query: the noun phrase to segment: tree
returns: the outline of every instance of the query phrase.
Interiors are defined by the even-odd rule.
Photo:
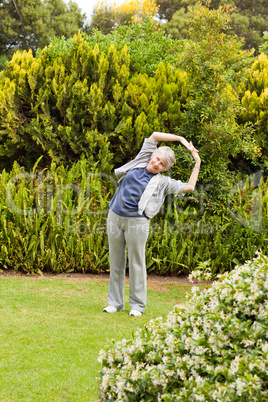
[[[252,124],[254,128],[254,137],[258,146],[260,146],[262,153],[260,160],[262,171],[264,167],[268,170],[268,56],[263,53],[261,53],[252,65],[249,77],[246,83],[245,91],[241,100],[241,103],[243,107],[239,115],[239,123],[247,125]]]
[[[188,1],[186,6],[185,1],[181,0],[159,0],[157,3],[159,7],[158,12],[159,17],[164,20],[171,21],[172,18],[175,13],[182,8],[185,10],[185,9],[188,5],[196,3],[195,2],[195,0],[191,2],[190,4],[191,0]]]
[[[260,47],[260,51],[267,55],[268,55],[268,31],[264,31],[264,35],[263,37],[265,41]]]
[[[62,0],[30,0],[0,0],[0,18],[1,22],[0,37],[0,55],[10,55],[17,50],[27,50],[31,49],[35,53],[38,47],[42,48],[48,44],[51,37],[55,35],[61,36],[72,37],[79,29],[83,29],[85,25],[86,14],[82,14],[76,3],[71,1],[68,5]]]
[[[130,58],[130,76],[138,72],[147,74],[150,76],[154,76],[159,63],[161,62],[165,65],[169,64],[174,64],[176,59],[178,58],[183,48],[183,43],[184,42],[172,39],[172,37],[165,34],[163,30],[155,30],[155,23],[148,18],[142,24],[137,22],[130,25],[118,25],[110,34],[104,35],[100,30],[94,29],[90,35],[83,34],[85,41],[93,48],[97,43],[101,52],[102,50],[106,54],[111,44],[114,44],[117,50],[122,50],[125,45],[127,47]],[[65,46],[61,43],[60,47],[61,49]]]
[[[105,4],[99,4],[98,2],[98,4],[94,9],[93,15],[92,15],[90,27],[90,31],[92,31],[96,29],[100,30],[104,35],[111,33],[114,28],[117,26],[116,17],[114,10],[109,6]],[[127,22],[130,22],[130,18],[129,21]]]
[[[235,8],[231,16],[230,26],[231,28],[231,33],[237,35],[239,39],[244,39],[244,49],[250,49],[255,48],[257,53],[259,47],[263,42],[263,32],[267,30],[268,16],[267,12],[268,6],[268,0],[257,0],[252,2],[247,0],[211,0],[209,7],[211,9],[218,9],[218,7],[231,3]],[[165,27],[166,32],[172,34],[174,37],[179,39],[185,37],[187,33],[185,27],[189,16],[188,9],[189,6],[197,5],[199,1],[193,0],[178,0],[174,1],[166,0],[159,0],[159,16],[168,21]]]
[[[136,155],[144,138],[154,131],[171,131],[181,120],[181,106],[187,95],[186,78],[184,73],[162,63],[158,67],[153,77],[139,73],[130,76],[130,59],[126,45],[118,51],[113,43],[104,51],[100,51],[98,44],[90,45],[80,34],[74,36],[73,40],[58,39],[50,46],[45,48],[34,57],[31,51],[17,52],[7,66],[0,74],[0,158],[0,166],[9,168],[14,160],[18,160],[30,169],[42,154],[42,162],[47,163],[52,160],[56,163],[72,164],[84,156],[93,165],[98,163],[102,171],[109,172],[112,168],[111,160],[115,165]]]
[[[173,38],[180,39],[189,39],[189,32],[187,22],[192,16],[192,12],[187,8],[182,7],[177,11],[174,13],[170,21],[168,21],[164,26],[163,24],[164,31],[168,34],[172,35]],[[194,7],[198,7],[198,4],[194,5],[192,6]]]
[[[152,22],[157,14],[158,8],[156,4],[155,0],[127,0],[122,4],[118,5],[117,6],[115,2],[113,6],[109,6],[100,1],[94,9],[90,27],[91,31],[95,28],[99,29],[104,34],[110,33],[119,25],[129,25],[133,23],[140,23],[149,18]]]
[[[219,7],[217,11],[204,6],[196,8],[192,8],[193,17],[189,21],[189,32],[190,40],[186,42],[184,51],[181,55],[178,66],[187,73],[188,81],[187,87],[188,91],[187,101],[184,105],[184,123],[178,129],[179,133],[190,138],[200,151],[200,155],[203,162],[203,168],[200,173],[204,175],[203,182],[213,187],[210,192],[217,194],[222,201],[227,195],[229,185],[233,184],[234,174],[229,171],[230,158],[235,156],[242,151],[249,157],[255,158],[257,149],[244,127],[238,125],[236,120],[240,110],[240,102],[239,95],[242,90],[242,85],[247,77],[246,73],[252,62],[251,52],[241,50],[241,43],[237,41],[235,37],[226,34],[230,20],[229,14],[232,10],[230,6]]]

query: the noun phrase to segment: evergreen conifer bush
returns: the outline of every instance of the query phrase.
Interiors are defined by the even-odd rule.
[[[16,52],[6,67],[0,74],[0,169],[10,170],[15,160],[30,170],[38,158],[42,156],[42,166],[46,167],[52,161],[59,165],[71,166],[82,158],[86,158],[93,167],[97,161],[100,171],[110,174],[114,166],[118,166],[136,156],[144,139],[154,131],[174,132],[177,125],[181,123],[183,104],[187,96],[187,77],[185,73],[174,68],[164,59],[159,63],[154,62],[154,73],[152,77],[145,73],[139,73],[132,61],[131,52],[127,45],[117,48],[110,38],[105,47],[100,43],[89,41],[79,33],[72,40],[54,39],[50,46],[38,52],[37,57],[33,56],[32,51]],[[148,49],[148,43],[144,41],[144,49]],[[152,62],[147,53],[145,58]],[[163,48],[159,48],[159,52],[163,53]],[[96,34],[96,39],[102,39]]]
[[[135,333],[134,339],[117,342],[110,350],[100,352],[99,359],[102,365],[101,375],[102,379],[101,387],[103,400],[108,401],[246,401],[268,401],[268,257],[259,252],[257,257],[241,266],[237,266],[232,272],[222,275],[211,287],[204,291],[194,286],[186,306],[175,306],[165,321],[161,317],[151,321]]]
[[[242,108],[238,120],[239,124],[249,125],[251,124],[255,127],[254,134],[254,138],[257,144],[261,149],[262,156],[259,160],[260,166],[262,170],[268,170],[268,153],[267,149],[268,143],[268,112],[267,108],[268,94],[268,55],[261,53],[253,62],[248,80],[245,86],[245,91],[241,100]]]

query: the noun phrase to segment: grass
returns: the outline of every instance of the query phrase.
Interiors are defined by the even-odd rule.
[[[126,282],[126,311],[109,315],[101,312],[106,303],[108,284],[108,278],[88,276],[51,277],[23,276],[0,276],[0,318],[1,322],[0,337],[1,350],[0,355],[0,402],[36,401],[57,402],[64,401],[95,402],[99,400],[99,376],[100,365],[97,361],[99,351],[112,341],[132,337],[133,331],[155,317],[167,315],[174,305],[185,302],[185,293],[190,290],[191,285],[174,282],[148,280],[148,302],[146,313],[141,317],[129,317],[128,286]]]

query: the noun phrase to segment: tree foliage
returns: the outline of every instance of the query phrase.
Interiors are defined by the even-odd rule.
[[[179,132],[192,139],[194,144],[200,148],[200,156],[204,162],[202,172],[216,193],[223,199],[226,194],[230,177],[229,165],[230,157],[234,157],[241,152],[254,158],[258,152],[258,148],[250,138],[250,132],[246,131],[244,127],[237,124],[237,118],[240,108],[239,94],[242,89],[242,85],[247,77],[246,73],[252,62],[250,51],[241,51],[241,44],[234,38],[224,33],[230,20],[229,14],[232,9],[228,6],[220,7],[219,10],[212,10],[204,6],[192,10],[193,18],[189,20],[189,35],[191,40],[186,42],[185,49],[180,58],[179,67],[187,72],[188,82],[188,96],[184,108],[184,124],[179,128]]]
[[[0,269],[12,269],[30,274],[51,271],[55,273],[66,272],[85,272],[97,274],[103,272],[109,272],[108,243],[106,232],[106,222],[108,205],[116,183],[114,177],[102,173],[85,158],[69,167],[52,163],[43,170],[39,159],[30,171],[26,170],[15,161],[10,172],[1,171],[0,182]],[[263,182],[259,189],[254,189],[252,181],[248,180],[233,196],[232,205],[233,215],[229,214],[224,204],[220,206],[215,214],[205,214],[200,217],[198,199],[194,203],[191,197],[173,198],[174,205],[168,207],[164,215],[160,214],[151,223],[151,229],[146,250],[147,270],[156,274],[172,276],[190,272],[199,265],[199,269],[193,273],[198,275],[200,268],[207,268],[213,274],[229,271],[237,264],[253,258],[257,250],[267,249],[268,225],[268,217],[266,213],[268,206],[268,182]],[[260,196],[256,203],[256,193]]]
[[[11,160],[20,160],[31,166],[39,155],[44,154],[48,161],[71,163],[84,156],[93,164],[99,161],[102,171],[111,171],[111,158],[115,164],[136,154],[144,138],[154,130],[173,131],[181,118],[180,105],[187,95],[185,73],[160,64],[154,76],[149,78],[147,74],[135,74],[130,79],[129,61],[126,45],[121,51],[117,51],[114,44],[110,45],[106,53],[100,51],[98,45],[91,47],[79,33],[66,47],[62,46],[62,52],[57,53],[53,47],[46,48],[35,58],[30,51],[16,54],[0,76],[0,152],[2,163],[8,166]]]
[[[267,168],[268,168],[268,57],[262,53],[258,57],[254,62],[252,66],[250,75],[247,81],[244,93],[241,102],[243,108],[239,116],[239,120],[240,124],[252,124],[254,128],[254,137],[257,143],[260,147],[262,151],[262,155],[260,162]]]
[[[240,103],[247,72],[253,60],[249,51],[241,51],[241,45],[235,38],[224,33],[229,23],[230,7],[222,7],[215,11],[203,6],[192,10],[193,17],[189,22],[189,39],[183,46],[161,32],[155,31],[151,22],[116,28],[112,35],[104,35],[95,29],[92,36],[78,34],[72,39],[55,38],[50,46],[37,53],[37,58],[30,52],[17,53],[0,76],[0,152],[2,167],[19,158],[28,166],[32,166],[39,155],[44,155],[43,161],[70,164],[84,156],[94,165],[98,161],[102,170],[108,172],[112,169],[112,164],[117,165],[135,156],[143,140],[154,131],[176,132],[192,140],[200,150],[203,166],[201,173],[204,186],[212,186],[212,194],[217,194],[224,198],[235,174],[229,170],[230,159],[242,153],[253,160],[258,153],[258,148],[251,139],[252,129],[237,123],[240,110]],[[191,159],[180,153],[181,167],[177,167],[177,175],[187,180],[191,170]]]
[[[72,1],[67,5],[63,0],[30,0],[18,0],[14,1],[8,0],[0,0],[0,18],[1,22],[0,35],[0,55],[4,54],[8,55],[17,50],[27,50],[31,49],[34,53],[38,47],[42,48],[49,44],[50,38],[55,35],[59,36],[63,35],[67,37],[71,37],[81,29],[85,28],[85,23],[86,15],[82,14],[76,3]]]
[[[32,51],[17,52],[0,75],[0,168],[10,170],[15,160],[28,169],[45,168],[45,182],[50,179],[50,166],[55,192],[60,191],[59,178],[68,173],[70,165],[74,169],[77,185],[69,197],[59,199],[58,208],[48,186],[45,201],[49,216],[38,214],[26,216],[23,211],[24,205],[34,211],[40,207],[39,198],[42,194],[39,178],[34,173],[26,176],[13,186],[15,204],[23,212],[19,216],[6,201],[5,185],[14,174],[2,172],[2,209],[5,213],[2,219],[0,261],[20,268],[22,260],[27,272],[42,266],[65,270],[70,268],[70,261],[77,267],[83,265],[90,270],[96,264],[100,267],[108,263],[105,248],[108,244],[100,242],[98,246],[100,260],[85,260],[84,251],[88,240],[93,254],[97,238],[92,235],[82,239],[67,235],[62,226],[57,227],[60,208],[69,216],[78,201],[82,209],[99,205],[94,198],[83,203],[76,193],[80,187],[80,172],[86,177],[91,170],[100,175],[127,161],[136,155],[144,138],[149,136],[153,131],[176,132],[193,141],[199,150],[202,161],[198,195],[184,199],[184,205],[175,197],[173,204],[169,199],[163,209],[168,214],[154,226],[154,235],[148,251],[149,269],[163,273],[179,273],[182,269],[189,270],[205,258],[213,260],[213,269],[231,269],[234,261],[251,258],[257,248],[267,245],[267,183],[265,190],[259,188],[259,194],[263,194],[263,205],[256,205],[255,192],[249,198],[244,188],[229,200],[227,193],[238,177],[230,169],[230,161],[241,154],[253,160],[258,155],[259,145],[265,155],[266,144],[259,136],[267,129],[267,58],[263,55],[256,59],[250,52],[241,50],[241,43],[226,33],[230,18],[230,7],[221,7],[216,11],[203,6],[191,11],[193,17],[189,22],[189,39],[182,44],[154,28],[151,22],[118,27],[108,36],[95,29],[91,36],[79,33],[72,38],[54,37],[51,44],[33,55]],[[173,169],[179,179],[188,180],[193,164],[191,157],[179,144],[173,145],[179,161]],[[79,213],[70,226],[87,228],[91,215],[85,218]],[[23,170],[15,161],[13,173],[19,176]],[[224,200],[228,201],[235,220],[226,211]],[[92,234],[103,219],[93,219]],[[21,242],[14,252],[10,238],[16,242],[18,236]],[[97,179],[92,188],[96,192],[103,189]],[[105,193],[103,209],[110,197]],[[51,244],[44,253],[45,243]]]
[[[268,18],[267,14],[268,4],[268,0],[257,0],[253,2],[246,0],[211,0],[209,5],[210,9],[217,9],[221,6],[231,4],[236,7],[231,16],[230,24],[231,28],[230,33],[237,35],[239,39],[244,39],[244,49],[250,49],[255,48],[257,52],[260,45],[264,42],[263,38],[263,34],[267,29]],[[177,0],[173,1],[165,0],[161,0],[158,2],[159,8],[159,16],[167,20],[168,22],[165,27],[166,31],[178,39],[187,38],[187,30],[186,25],[189,15],[188,6],[198,6],[198,1],[194,0]]]
[[[117,50],[121,51],[125,45],[126,46],[130,57],[130,76],[137,72],[145,73],[151,76],[155,74],[159,63],[161,62],[165,65],[169,64],[174,64],[176,60],[180,55],[183,48],[183,43],[184,42],[172,39],[170,35],[166,35],[163,30],[155,30],[155,23],[148,18],[141,24],[136,22],[129,26],[125,25],[118,25],[111,34],[104,35],[100,30],[93,29],[93,31],[90,35],[84,34],[83,36],[86,41],[93,48],[97,43],[101,51],[106,53],[111,44],[114,44]]]
[[[264,33],[263,37],[265,41],[260,47],[260,49],[259,47],[260,51],[267,55],[268,55],[268,31],[264,31]]]
[[[127,0],[123,3],[118,5],[115,3],[111,6],[99,1],[93,12],[90,28],[92,30],[97,28],[104,34],[110,33],[119,25],[128,25],[134,23],[141,23],[148,18],[152,21],[154,21],[154,17],[157,15],[158,7],[156,4],[155,0]]]

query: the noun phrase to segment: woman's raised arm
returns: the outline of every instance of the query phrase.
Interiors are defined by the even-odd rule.
[[[198,154],[198,153],[192,145],[192,147],[192,149],[190,149],[193,157],[195,160],[195,165],[192,172],[188,182],[185,186],[183,190],[183,193],[194,191],[198,177],[201,164],[201,160]],[[193,144],[190,141],[190,146]]]
[[[173,134],[158,132],[153,132],[151,136],[148,138],[158,141],[178,141],[188,149],[191,150],[191,146],[190,144],[184,137]]]

